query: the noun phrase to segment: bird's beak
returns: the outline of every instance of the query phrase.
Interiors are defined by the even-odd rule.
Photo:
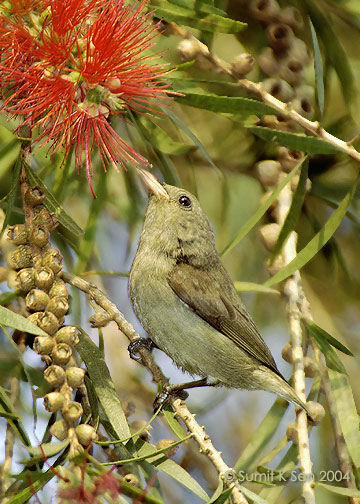
[[[156,177],[146,170],[141,168],[138,168],[137,170],[144,182],[146,186],[150,193],[154,194],[157,198],[164,198],[168,200],[169,196],[166,190],[165,189],[156,178]]]

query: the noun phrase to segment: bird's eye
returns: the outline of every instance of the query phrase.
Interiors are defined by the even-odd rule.
[[[191,200],[188,196],[184,195],[180,196],[178,201],[181,206],[189,209],[190,208],[192,204]]]

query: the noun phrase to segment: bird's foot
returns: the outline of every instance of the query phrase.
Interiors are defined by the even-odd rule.
[[[162,391],[157,394],[155,400],[153,404],[154,414],[160,408],[169,400],[170,396],[176,396],[183,400],[187,398],[189,394],[183,389],[175,385],[167,385],[163,387]]]
[[[151,350],[156,347],[156,346],[150,338],[145,338],[141,337],[134,340],[128,345],[128,351],[131,359],[132,359],[140,363],[142,363],[142,359],[138,356],[138,352],[140,348],[145,348],[149,350],[149,351],[153,351]]]

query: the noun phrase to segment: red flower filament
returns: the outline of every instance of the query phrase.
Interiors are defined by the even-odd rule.
[[[41,147],[50,142],[50,151],[55,152],[62,148],[68,154],[70,147],[74,148],[76,167],[79,171],[84,162],[91,191],[92,166],[91,155],[95,147],[98,151],[104,167],[109,163],[117,167],[127,162],[148,164],[147,160],[130,147],[114,130],[109,121],[110,116],[119,116],[123,119],[127,109],[143,112],[154,111],[154,99],[164,96],[168,86],[159,79],[166,74],[164,66],[150,63],[148,53],[158,32],[149,15],[145,13],[146,0],[142,0],[138,5],[125,5],[124,0],[10,0],[11,8],[0,7],[0,87],[4,101],[0,110],[4,110],[12,117],[20,117],[23,125],[29,126],[32,132],[36,127],[39,133],[35,140]]]

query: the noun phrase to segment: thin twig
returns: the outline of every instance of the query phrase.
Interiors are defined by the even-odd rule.
[[[225,485],[229,487],[233,487],[232,496],[234,504],[247,504],[247,501],[240,489],[240,485],[233,470],[223,460],[220,452],[216,450],[211,441],[204,428],[197,423],[194,416],[189,410],[184,402],[175,397],[171,397],[170,402],[177,416],[181,419],[200,447],[200,452],[204,454],[212,463],[223,480]],[[115,304],[110,301],[98,287],[75,275],[63,271],[60,275],[64,281],[76,288],[84,292],[104,310],[108,313],[111,318],[117,325],[120,330],[131,342],[141,337],[124,317]],[[150,351],[144,348],[139,348],[139,354],[143,363],[150,371],[155,382],[162,384],[168,383],[160,368],[155,362]]]
[[[190,40],[197,45],[198,53],[207,59],[221,72],[227,75],[237,82],[238,86],[255,96],[261,101],[266,104],[277,110],[280,115],[292,120],[304,129],[308,133],[327,142],[346,154],[358,162],[360,162],[360,153],[352,146],[350,142],[346,142],[330,134],[322,127],[318,121],[311,121],[304,117],[289,106],[289,104],[282,102],[267,92],[263,89],[261,83],[256,83],[244,78],[239,78],[226,63],[210,51],[208,47],[197,39],[189,30],[174,23],[169,23],[174,33],[186,39]]]

